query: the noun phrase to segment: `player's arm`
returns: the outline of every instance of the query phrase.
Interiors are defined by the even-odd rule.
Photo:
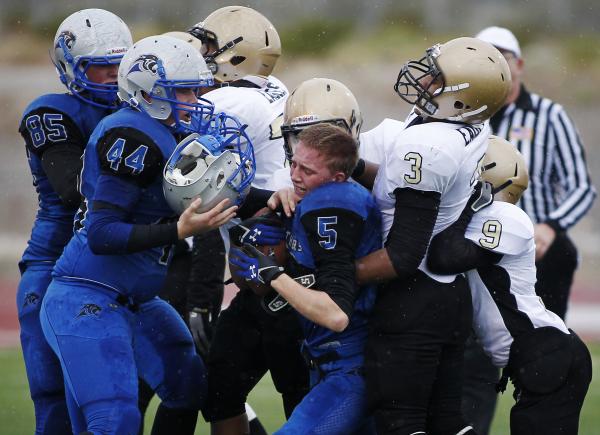
[[[77,187],[77,177],[81,170],[81,156],[86,144],[85,138],[73,120],[67,115],[55,109],[47,107],[43,107],[32,111],[25,115],[21,124],[19,130],[25,141],[28,152],[35,154],[41,159],[42,166],[50,184],[59,197],[64,206],[71,208],[76,208],[80,205],[81,197]]]
[[[491,250],[485,249],[464,236],[476,210],[480,210],[491,203],[491,197],[481,201],[481,192],[476,191],[467,204],[456,222],[433,238],[430,244],[427,259],[427,265],[432,272],[440,274],[452,274],[461,273],[484,266],[497,263],[503,256]]]
[[[237,215],[242,219],[246,219],[255,215],[260,209],[267,207],[268,200],[274,193],[273,191],[264,189],[260,189],[253,186],[252,185],[247,195],[239,209]]]
[[[316,280],[316,289],[304,287],[275,266],[270,269],[272,276],[266,278],[272,287],[292,305],[303,316],[320,325],[336,332],[341,332],[347,327],[358,291],[358,286],[355,279],[355,268],[354,264],[356,248],[359,242],[356,235],[361,233],[364,222],[361,217],[350,211],[342,209],[322,209],[304,215],[301,221],[306,231],[315,266]],[[263,258],[269,258],[259,253]]]
[[[379,168],[378,164],[371,162],[362,158],[360,158],[352,174],[352,178],[366,188],[370,190],[372,189],[374,184],[377,173]]]
[[[135,209],[144,188],[148,187],[158,177],[162,177],[163,156],[157,145],[141,132],[130,129],[116,129],[108,132],[97,144],[97,150],[101,171],[89,209],[90,226],[88,232],[88,241],[93,252],[97,254],[126,254],[172,244],[191,235],[215,228],[230,219],[235,213],[235,206],[225,210],[226,200],[204,214],[198,214],[194,212],[200,204],[200,198],[193,202],[182,214],[176,222],[149,224],[136,224],[131,222],[131,214]]]
[[[395,199],[394,219],[384,248],[374,252],[356,261],[357,279],[359,283],[383,282],[398,277],[404,278],[414,274],[425,255],[433,230],[437,218],[441,195],[437,192],[416,190],[409,188],[398,188],[394,191]]]

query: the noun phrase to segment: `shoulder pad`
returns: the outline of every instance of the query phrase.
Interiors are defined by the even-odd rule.
[[[143,186],[149,185],[161,174],[164,158],[159,146],[147,135],[136,129],[129,127],[118,127],[106,131],[98,141],[96,148],[99,164],[103,171],[123,177],[129,178]]]
[[[62,110],[65,108],[58,105],[48,105],[46,106],[37,104],[29,106],[22,119],[19,130],[25,141],[28,149],[35,154],[41,155],[47,148],[53,145],[66,143],[75,144],[83,150],[87,141],[80,126],[77,123],[76,118],[71,115],[70,110]]]

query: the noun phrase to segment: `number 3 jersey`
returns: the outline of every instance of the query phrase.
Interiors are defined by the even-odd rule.
[[[353,364],[362,364],[362,354],[367,332],[367,318],[374,304],[375,294],[374,286],[358,287],[355,278],[355,260],[381,248],[381,218],[374,199],[367,190],[355,183],[345,182],[325,184],[308,193],[297,206],[287,236],[286,245],[291,258],[285,270],[294,278],[303,276],[308,277],[303,281],[315,283],[311,287],[326,292],[337,305],[348,315],[350,322],[347,328],[340,334],[318,325],[301,316],[305,340],[304,345],[313,357],[318,357],[333,350],[347,362]]]
[[[400,123],[390,124],[389,128],[397,128],[397,133],[387,135],[393,139],[393,145],[386,147],[387,152],[377,174],[373,190],[383,217],[383,235],[386,240],[394,219],[395,205],[395,190],[401,188],[438,192],[442,196],[432,236],[442,231],[457,220],[471,194],[473,187],[479,176],[481,163],[487,147],[490,130],[488,124],[469,125],[462,123],[444,122],[438,121],[424,122],[412,112],[403,127]],[[435,274],[426,267],[426,255],[418,268],[439,282],[452,282],[456,276]]]
[[[47,94],[36,99],[25,109],[19,130],[25,141],[27,157],[38,199],[39,207],[28,245],[21,260],[26,263],[39,261],[54,262],[61,254],[65,245],[72,235],[72,224],[77,205],[73,208],[65,206],[51,184],[42,165],[43,154],[51,148],[62,147],[75,148],[81,155],[92,132],[100,120],[109,113],[106,109],[87,104],[70,94]]]
[[[167,127],[146,114],[130,108],[124,108],[102,120],[94,131],[84,153],[84,163],[80,188],[85,201],[76,216],[73,236],[55,267],[54,276],[91,282],[102,285],[140,301],[148,299],[157,294],[163,282],[169,258],[170,247],[147,249],[129,254],[126,248],[127,241],[134,224],[146,225],[163,222],[174,216],[165,199],[162,188],[162,168],[176,145],[175,138]],[[95,254],[89,246],[94,231],[106,223],[113,224],[114,231],[104,233],[104,240],[100,240],[100,251],[106,246],[109,253]]]
[[[497,263],[466,272],[471,290],[473,305],[473,322],[474,330],[481,344],[496,366],[503,367],[507,364],[513,338],[536,328],[550,326],[554,327],[568,334],[569,332],[563,321],[554,313],[546,309],[541,299],[535,292],[536,273],[535,260],[535,249],[533,225],[525,212],[515,205],[504,202],[495,202],[490,206],[475,213],[466,230],[465,237],[477,245],[501,255],[501,259]]]

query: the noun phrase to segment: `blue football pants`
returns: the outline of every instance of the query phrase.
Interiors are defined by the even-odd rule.
[[[165,407],[198,410],[202,406],[206,390],[206,379],[204,365],[195,351],[192,336],[178,313],[162,299],[154,298],[133,309],[116,302],[116,293],[92,283],[55,278],[50,285],[40,315],[43,330],[48,342],[59,357],[67,388],[67,397],[74,433],[87,430],[96,434],[137,434],[140,421],[140,414],[137,406],[138,376],[146,381],[156,392]]]
[[[49,262],[21,265],[23,271],[17,291],[16,301],[20,330],[20,338],[31,397],[34,403],[37,435],[62,435],[71,431],[71,427],[65,397],[65,388],[59,360],[45,339],[40,323],[40,310],[44,296],[51,279],[51,274],[54,263]]]
[[[288,421],[273,435],[375,435],[375,429],[374,420],[367,415],[367,407],[364,377],[355,370],[340,369],[326,373],[322,379],[316,370],[311,370],[311,390],[296,407]]]

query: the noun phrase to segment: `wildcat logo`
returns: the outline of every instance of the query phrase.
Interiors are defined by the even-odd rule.
[[[77,316],[77,318],[90,315],[95,315],[96,317],[98,313],[102,310],[98,305],[94,304],[85,304],[81,309],[81,310]]]
[[[130,74],[137,71],[142,72],[147,71],[154,75],[157,75],[158,68],[158,64],[159,60],[157,56],[153,55],[143,55],[134,61],[127,74]]]
[[[62,39],[66,47],[70,50],[72,49],[75,44],[76,40],[75,36],[72,32],[68,31],[64,31],[60,34],[59,41]],[[56,44],[56,48],[59,48],[60,44]]]
[[[28,293],[24,299],[23,308],[27,307],[29,305],[36,305],[38,302],[40,298],[36,293]]]

